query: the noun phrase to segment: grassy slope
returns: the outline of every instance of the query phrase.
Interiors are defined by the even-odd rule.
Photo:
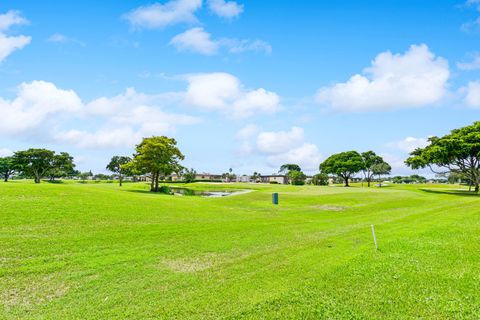
[[[44,184],[0,183],[0,318],[66,318],[268,318],[419,318],[480,318],[480,197],[425,191],[415,186],[401,186],[378,189],[356,188],[267,186],[251,185],[255,192],[224,198],[178,197],[150,194],[145,184],[126,184],[122,189],[112,184]],[[381,251],[374,253],[369,224],[375,224]],[[274,208],[269,204],[271,191],[280,191],[281,206]]]

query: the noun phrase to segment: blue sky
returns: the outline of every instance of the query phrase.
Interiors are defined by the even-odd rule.
[[[308,172],[315,172],[320,162],[332,153],[354,149],[359,151],[374,150],[392,164],[395,174],[411,173],[401,164],[412,148],[424,145],[428,136],[445,134],[451,129],[478,121],[480,99],[480,1],[412,1],[272,1],[176,0],[156,2],[134,1],[3,1],[0,5],[0,156],[29,147],[45,147],[74,154],[80,170],[102,171],[112,155],[131,155],[141,137],[160,134],[175,137],[186,157],[184,165],[203,172],[226,172],[231,166],[239,175],[256,171],[266,174],[276,172],[283,162],[297,162]]]

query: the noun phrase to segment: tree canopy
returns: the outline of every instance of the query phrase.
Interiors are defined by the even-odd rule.
[[[186,183],[190,183],[195,181],[196,179],[197,173],[193,168],[189,169],[185,168],[185,169],[182,174],[182,180]]]
[[[280,168],[279,173],[287,173],[291,171],[299,171],[300,173],[301,169],[300,166],[296,164],[283,164]]]
[[[329,178],[327,174],[325,173],[317,173],[319,174],[315,174],[312,178],[312,184],[315,185],[321,185],[325,186],[329,184]]]
[[[364,162],[361,155],[356,151],[346,151],[348,152],[343,152],[332,155],[323,162],[320,166],[320,172],[328,174],[334,174],[341,177],[344,181],[346,187],[348,187],[350,178],[360,171],[364,169]]]
[[[48,171],[48,175],[52,182],[55,178],[59,178],[69,176],[75,173],[75,168],[74,159],[69,153],[65,152],[61,152],[60,154],[55,154],[52,160],[51,167]]]
[[[13,159],[12,157],[1,157],[0,160],[0,174],[3,178],[5,182],[7,182],[9,178],[14,172],[15,171]]]
[[[108,165],[107,164],[106,169],[118,175],[119,183],[120,186],[122,186],[123,179],[125,175],[130,173],[130,169],[126,165],[133,160],[129,157],[125,156],[113,156],[110,161]]]
[[[453,130],[448,134],[442,137],[430,137],[428,140],[430,144],[423,148],[418,148],[411,153],[409,158],[404,162],[413,169],[428,168],[433,172],[438,174],[453,173],[457,173],[462,175],[469,180],[470,184],[475,186],[475,192],[479,193],[480,173],[480,122],[475,122],[472,125]]]
[[[32,148],[27,150],[15,152],[12,158],[13,166],[17,171],[21,172],[25,176],[34,178],[35,183],[40,183],[41,179],[45,177],[50,177],[51,181],[57,177],[62,177],[70,174],[74,172],[75,165],[72,158],[68,153],[64,152],[57,154],[53,151],[45,149],[36,149]]]
[[[295,170],[290,170],[288,173],[288,178],[289,182],[293,185],[303,185],[305,184],[306,176],[303,172]]]
[[[380,156],[376,155],[376,153],[372,151],[366,151],[368,152],[363,152],[361,155],[364,164],[362,170],[364,174],[368,186],[369,188],[374,174],[372,168],[376,165],[380,164],[384,162],[383,158]]]
[[[380,180],[381,176],[390,174],[392,168],[391,167],[388,163],[383,161],[384,162],[374,164],[371,168],[372,174],[378,176],[379,181]],[[378,182],[381,188],[381,181]]]
[[[142,142],[136,146],[136,152],[133,159],[129,164],[125,165],[126,168],[131,169],[140,174],[146,173],[150,173],[151,177],[151,191],[158,192],[159,190],[159,180],[161,176],[167,176],[175,172],[179,172],[182,168],[178,161],[184,160],[184,156],[177,147],[177,143],[175,139],[164,136],[155,136],[148,138],[143,138]]]
[[[426,183],[427,181],[428,180],[424,177],[419,175],[413,174],[415,175],[407,176],[395,176],[390,180],[394,183],[400,184],[405,183],[403,184],[422,183]]]

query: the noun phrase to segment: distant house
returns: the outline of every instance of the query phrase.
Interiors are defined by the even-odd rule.
[[[252,177],[247,175],[243,175],[241,176],[237,176],[236,181],[236,182],[247,183],[253,182]]]
[[[197,174],[195,179],[198,180],[215,181],[223,180],[222,175],[207,173],[201,173]]]
[[[149,175],[143,174],[145,175],[140,175],[137,177],[137,181],[142,182],[150,182],[151,180],[151,176]]]
[[[287,184],[288,182],[288,180],[286,176],[284,175],[264,175],[260,176],[260,181],[263,183],[270,183]]]

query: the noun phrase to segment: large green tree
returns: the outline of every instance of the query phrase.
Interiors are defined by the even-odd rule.
[[[237,177],[236,174],[233,173],[233,169],[231,168],[229,168],[229,171],[225,173],[222,174],[222,178],[227,182],[231,182],[236,180]]]
[[[193,168],[189,169],[185,168],[182,174],[182,180],[186,183],[190,183],[195,181],[196,179],[197,173]]]
[[[303,172],[295,170],[290,170],[287,175],[289,182],[293,185],[303,185],[305,184],[306,176]]]
[[[149,173],[151,176],[151,191],[155,192],[159,192],[159,181],[161,176],[167,176],[175,172],[179,172],[182,168],[178,161],[184,160],[184,156],[177,147],[177,143],[175,139],[162,136],[155,136],[148,138],[144,138],[140,144],[136,146],[136,152],[133,159],[129,164],[125,165],[128,169],[132,169],[137,173]]]
[[[312,178],[312,184],[315,185],[320,185],[324,186],[329,184],[329,178],[327,174],[325,173],[317,173],[319,174],[315,174]]]
[[[123,179],[125,175],[130,174],[130,170],[126,165],[133,160],[130,157],[126,156],[113,156],[110,161],[106,167],[106,169],[114,173],[118,176],[120,188],[122,185]]]
[[[251,177],[251,178],[253,181],[254,182],[259,182],[257,181],[261,179],[261,174],[255,171]]]
[[[299,171],[300,173],[301,169],[300,166],[296,164],[284,164],[280,167],[279,172],[280,173],[287,173],[291,171]]]
[[[378,178],[380,187],[382,186],[381,177],[382,175],[386,175],[390,174],[392,168],[391,167],[387,162],[382,162],[380,163],[379,163],[372,165],[371,169],[372,173],[372,175],[376,175]]]
[[[320,166],[320,172],[328,174],[334,174],[340,177],[344,180],[345,187],[348,187],[350,178],[356,174],[364,169],[364,162],[361,155],[356,151],[346,151],[348,152],[343,152],[332,155],[323,162]]]
[[[84,181],[91,177],[95,177],[94,176],[91,170],[87,172],[79,172],[78,174],[78,178],[82,180],[83,181]]]
[[[44,149],[27,149],[29,150],[15,152],[13,156],[13,160],[14,166],[26,176],[34,178],[35,183],[40,183],[41,179],[47,176],[49,172],[53,167],[53,163],[55,156],[55,152],[50,150]]]
[[[404,162],[409,166],[414,169],[426,168],[427,166],[433,172],[438,174],[453,173],[461,174],[469,180],[471,185],[473,184],[475,192],[479,193],[480,175],[480,122],[475,122],[472,125],[453,130],[448,134],[442,137],[429,137],[429,145],[423,148],[418,148],[411,153],[409,158]]]
[[[1,157],[0,160],[0,174],[3,178],[6,183],[10,177],[15,171],[13,159],[12,157]]]
[[[55,178],[59,178],[73,175],[75,172],[75,168],[74,159],[69,153],[65,152],[58,153],[60,154],[55,154],[52,160],[50,169],[47,174],[52,182]]]
[[[62,177],[73,174],[75,166],[73,157],[66,152],[62,152],[56,155],[54,151],[43,149],[34,149],[32,148],[27,150],[15,152],[12,158],[13,167],[25,176],[34,178],[35,183],[40,183],[42,178],[49,177],[51,181],[58,177]]]
[[[374,166],[384,162],[383,158],[372,151],[366,151],[368,152],[363,152],[361,155],[364,165],[363,169],[362,169],[365,179],[367,182],[367,186],[370,187],[372,179],[374,175],[372,168]]]

